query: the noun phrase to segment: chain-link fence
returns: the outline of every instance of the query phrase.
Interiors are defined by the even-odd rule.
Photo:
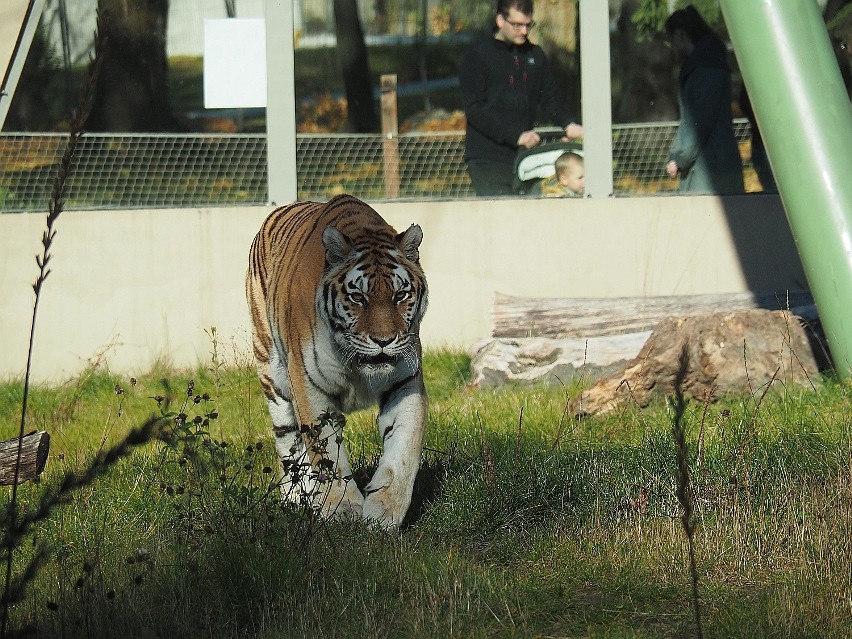
[[[175,207],[266,202],[266,135],[200,135],[130,134],[108,135],[84,135],[79,145],[65,198],[67,209],[158,207]],[[21,211],[45,209],[53,183],[68,136],[49,134],[2,134],[0,138],[0,211]]]
[[[85,135],[80,143],[66,195],[66,209],[85,209],[181,207],[237,204],[262,204],[267,202],[266,137],[262,134],[206,134],[184,135],[154,134]],[[370,200],[385,199],[384,140],[380,135],[297,135],[296,163],[299,198],[324,200],[343,191]],[[403,134],[397,140],[399,159],[399,198],[449,199],[473,197],[463,159],[464,134],[460,132]],[[61,134],[0,134],[0,210],[7,212],[45,210],[67,138]],[[663,165],[677,126],[676,122],[619,126],[613,128],[613,176],[616,195],[672,191],[677,185],[664,174]],[[737,119],[734,130],[743,147],[748,139],[748,122]]]
[[[331,195],[345,192],[369,199],[380,199],[386,197],[384,178],[384,139],[376,135],[299,135],[297,139],[297,168],[299,196],[308,199],[314,198],[325,199]],[[398,139],[399,169],[399,196],[415,198],[459,198],[473,195],[463,159],[464,135],[458,132],[418,133],[400,135]]]

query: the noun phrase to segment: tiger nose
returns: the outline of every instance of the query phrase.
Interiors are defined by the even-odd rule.
[[[380,347],[384,348],[385,347],[394,341],[394,338],[384,338],[372,337],[373,341]]]

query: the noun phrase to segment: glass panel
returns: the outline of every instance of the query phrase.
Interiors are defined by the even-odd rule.
[[[664,27],[671,8],[685,6],[687,2],[624,0],[611,3],[613,29],[611,38],[614,178],[615,193],[619,195],[644,194],[731,192],[742,191],[742,176],[749,190],[759,190],[752,177],[749,126],[739,105],[740,77],[718,4],[715,0],[692,1],[712,35],[704,37],[688,15],[690,36],[683,28],[670,35]],[[669,160],[680,163],[675,174],[670,174]],[[684,109],[693,115],[680,118]],[[728,158],[716,163],[716,157]],[[714,44],[712,33],[719,37]],[[690,72],[681,76],[684,67]]]
[[[229,17],[250,18],[263,16],[263,0],[184,0],[158,4],[169,9],[162,16],[147,3],[126,3],[116,0],[52,0],[47,3],[0,141],[0,204],[6,210],[28,210],[49,192],[81,80],[91,55],[98,7],[129,7],[131,15],[109,26],[124,37],[112,37],[113,43],[133,41],[143,49],[102,70],[106,94],[96,99],[111,106],[91,121],[85,143],[79,147],[77,162],[87,177],[71,182],[69,209],[129,206],[184,206],[266,201],[265,109],[205,109],[203,102],[203,20]],[[399,197],[454,198],[473,196],[464,161],[465,120],[457,78],[460,59],[477,38],[491,39],[495,20],[493,0],[357,0],[356,5],[367,49],[373,105],[379,107],[379,75],[390,72],[398,75]],[[327,197],[344,190],[366,197],[387,197],[382,180],[382,141],[378,123],[368,132],[353,137],[336,35],[333,0],[294,0],[299,197]],[[555,80],[570,113],[580,117],[577,1],[556,2],[537,2],[532,40],[541,44],[550,59]],[[540,112],[539,131],[545,141],[558,140],[562,130],[546,127],[553,122]],[[157,70],[151,83],[140,81],[139,70],[146,66]],[[236,160],[229,170],[228,156]]]

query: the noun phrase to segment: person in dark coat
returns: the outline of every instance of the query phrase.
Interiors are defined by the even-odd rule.
[[[532,0],[498,0],[494,36],[475,44],[465,54],[460,64],[459,79],[466,120],[465,160],[475,193],[479,196],[513,194],[512,181],[515,156],[519,148],[533,148],[542,140],[534,128],[540,107],[555,124],[565,129],[567,139],[582,137],[582,127],[574,121],[556,87],[547,58],[542,49],[529,41],[528,36],[534,25]]]
[[[727,64],[725,45],[712,31],[693,6],[689,6],[674,12],[665,22],[665,29],[673,50],[683,61],[678,80],[678,100],[680,115],[677,133],[668,156],[666,171],[672,177],[680,176],[680,191],[698,193],[735,194],[743,192],[743,166],[733,129],[731,106],[732,92],[730,70]]]

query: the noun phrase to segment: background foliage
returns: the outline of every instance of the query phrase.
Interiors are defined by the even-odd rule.
[[[396,73],[404,90],[400,106],[400,120],[428,121],[422,115],[440,110],[450,112],[460,109],[460,98],[454,84],[459,60],[472,39],[487,34],[492,24],[492,3],[406,0],[359,0],[363,33],[374,39],[367,45],[368,76],[376,90],[380,74]],[[671,9],[688,4],[683,0],[611,0],[613,113],[615,123],[676,120],[673,77],[677,62],[655,37]],[[172,57],[156,91],[151,90],[146,109],[134,109],[141,114],[168,111],[152,117],[159,125],[126,122],[106,130],[170,130],[263,131],[263,113],[244,112],[236,115],[203,111],[201,59]],[[39,33],[4,130],[62,130],[80,72],[56,47],[51,47]],[[575,112],[579,112],[579,87],[577,1],[539,0],[536,6],[537,29],[532,39],[543,45],[553,60],[560,86]],[[309,105],[319,100],[341,101],[346,107],[341,53],[333,45],[316,48],[297,48],[295,83],[303,114],[310,112]],[[852,29],[851,0],[820,0],[834,41],[841,69],[848,79],[851,60],[848,43]],[[335,31],[325,3],[303,2],[304,30],[297,35],[304,42],[311,33]],[[121,58],[133,66],[154,64],[163,55],[154,45],[165,40],[164,33],[158,38],[137,45]],[[725,28],[717,0],[692,0],[708,21],[724,37]],[[351,127],[346,116],[322,124],[325,132],[339,132]],[[100,0],[104,9],[124,5],[113,0]],[[133,44],[128,38],[118,38],[124,47]],[[415,88],[428,80],[426,93]],[[115,90],[123,84],[105,80]],[[136,103],[145,96],[135,95],[131,101]],[[158,12],[168,3],[156,3]],[[346,30],[352,19],[339,27]],[[301,121],[307,128],[315,125]]]

